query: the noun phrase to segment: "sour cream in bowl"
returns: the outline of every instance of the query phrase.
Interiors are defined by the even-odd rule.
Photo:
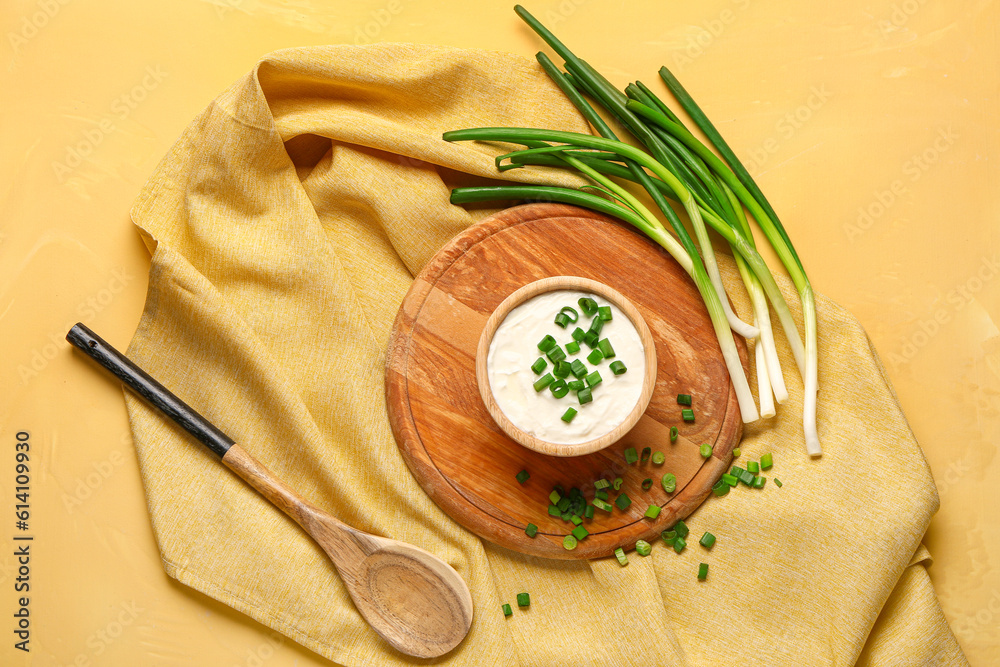
[[[527,284],[506,298],[490,317],[479,341],[476,362],[477,380],[482,398],[493,419],[508,436],[529,449],[556,456],[576,456],[595,452],[615,442],[635,425],[648,405],[656,379],[656,353],[650,332],[636,308],[621,293],[597,281],[573,276],[557,276]]]

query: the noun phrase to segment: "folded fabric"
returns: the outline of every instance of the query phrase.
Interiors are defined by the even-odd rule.
[[[738,659],[768,665],[965,665],[929,583],[921,538],[938,503],[931,476],[865,333],[851,316],[823,297],[818,298],[821,359],[819,423],[826,454],[817,461],[805,456],[801,428],[801,385],[788,349],[781,350],[791,397],[775,418],[746,426],[742,450],[752,457],[770,451],[783,484],[706,503],[687,521],[695,533],[714,532],[710,578],[699,583],[696,568],[705,557],[695,543],[680,555],[662,547],[621,567],[615,560],[549,561],[492,546],[459,526],[428,498],[405,466],[391,434],[383,396],[385,350],[393,320],[414,275],[455,234],[493,211],[450,206],[450,188],[499,178],[492,162],[497,147],[442,142],[442,131],[472,126],[519,125],[586,131],[586,125],[532,61],[506,54],[406,45],[291,49],[268,56],[194,120],[159,166],[134,206],[133,218],[153,256],[147,304],[128,354],[305,496],[350,525],[426,548],[453,565],[469,584],[476,605],[472,631],[461,645],[438,662],[452,665],[708,665]],[[129,395],[127,400],[153,525],[167,574],[252,617],[330,659],[346,665],[392,665],[416,662],[391,649],[361,619],[330,562],[294,523],[215,461],[178,428]],[[505,171],[503,179],[579,185],[575,177],[545,169]],[[532,607],[517,611],[515,595],[530,591]],[[728,286],[740,281],[730,262],[721,262]],[[749,303],[733,288],[737,309],[747,315]],[[516,607],[510,619],[500,611],[505,601]],[[796,302],[786,280],[780,282],[791,304]]]

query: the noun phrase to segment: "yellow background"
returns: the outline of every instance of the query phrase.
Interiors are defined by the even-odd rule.
[[[68,351],[63,335],[79,319],[124,350],[144,305],[149,257],[128,217],[132,200],[174,138],[205,105],[269,51],[297,45],[408,41],[534,54],[541,46],[505,4],[403,0],[321,2],[306,0],[180,0],[158,3],[105,0],[8,0],[0,6],[0,193],[0,614],[0,664],[11,664],[312,665],[328,662],[214,601],[165,577],[152,534],[119,386]],[[1000,504],[996,488],[1000,434],[1000,193],[991,159],[998,149],[998,3],[989,1],[887,0],[810,4],[785,0],[714,0],[702,3],[541,0],[526,6],[616,84],[637,78],[653,85],[659,65],[668,64],[693,93],[761,184],[784,221],[816,288],[858,316],[881,355],[908,419],[932,467],[943,502],[925,541],[936,562],[929,570],[946,613],[972,665],[1000,664]],[[29,431],[32,445],[32,654],[13,650],[14,578],[14,444],[17,431]]]

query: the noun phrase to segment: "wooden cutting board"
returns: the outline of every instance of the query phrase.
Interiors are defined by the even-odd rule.
[[[522,553],[561,559],[604,557],[641,539],[653,542],[661,531],[692,512],[710,493],[711,487],[727,468],[743,429],[737,402],[708,314],[692,281],[667,253],[636,232],[600,214],[562,204],[531,204],[505,210],[464,231],[441,250],[417,276],[397,315],[388,347],[386,394],[392,428],[403,457],[420,485],[447,514],[480,537]],[[554,275],[576,275],[603,282],[625,295],[639,310],[654,336],[658,365],[656,387],[645,415],[623,439],[600,452],[578,457],[551,457],[526,449],[506,436],[492,420],[476,388],[475,361],[477,342],[489,316],[505,297],[529,282]],[[588,500],[594,499],[594,480],[621,476],[632,503],[627,511],[597,512],[583,524],[591,534],[570,552],[561,543],[574,525],[548,515],[549,493],[557,485],[580,488]],[[628,446],[664,452],[665,464],[626,464],[623,453]],[[683,423],[676,397],[681,393],[694,395],[695,423]],[[668,496],[658,482],[666,471],[677,475],[677,490]],[[663,507],[657,520],[642,517],[651,503]],[[714,445],[713,456],[703,460],[698,447],[705,442]],[[530,538],[523,532],[528,522],[538,525],[538,536]],[[514,477],[520,470],[528,470],[531,479],[522,486]],[[680,437],[670,444],[669,429],[677,426]],[[646,477],[655,482],[649,492],[640,489]],[[746,366],[746,345],[737,337],[741,356]]]

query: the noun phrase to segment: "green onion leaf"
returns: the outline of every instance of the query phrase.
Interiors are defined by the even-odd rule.
[[[529,593],[518,593],[516,597],[518,606],[521,607],[526,607],[530,606],[530,597]]]
[[[579,342],[583,340],[586,334],[586,333],[581,327],[577,327],[571,334],[574,341]]]
[[[597,313],[599,308],[597,303],[592,297],[583,297],[578,300],[578,303],[586,316],[591,317]]]
[[[677,398],[677,402],[679,405],[690,406],[692,405],[692,396],[688,394],[678,394]]]
[[[632,502],[625,492],[621,492],[615,500],[615,504],[619,509],[624,511],[628,509]]]
[[[529,523],[526,528],[525,532],[528,537],[534,538],[537,534],[538,528],[535,524]]]
[[[598,349],[602,354],[604,358],[609,359],[616,356],[616,354],[608,338],[605,338],[598,341]]]
[[[703,535],[699,542],[704,548],[709,549],[714,545],[716,541],[716,537],[711,533],[706,531]]]
[[[561,418],[561,420],[569,424],[577,414],[577,410],[571,407],[569,407],[564,413]]]
[[[586,538],[590,534],[585,527],[581,525],[577,525],[571,532],[571,533],[578,541]]]
[[[777,477],[773,478],[776,485],[780,488],[784,485],[782,483]]]
[[[763,470],[769,470],[773,465],[773,458],[771,453],[767,453],[762,455],[760,461],[760,468]]]
[[[571,362],[571,371],[574,376],[578,379],[582,379],[588,374],[588,370],[585,364],[581,360],[577,359]]]
[[[683,520],[679,520],[674,524],[673,528],[676,532],[679,537],[683,538],[688,536],[689,532],[689,528]]]
[[[644,514],[644,518],[656,519],[660,513],[662,509],[659,505],[650,505]]]
[[[595,348],[587,355],[587,360],[590,364],[595,365],[599,364],[604,358],[603,352],[599,348]]]
[[[569,389],[564,379],[559,379],[550,384],[549,388],[552,394],[556,398],[562,398],[569,393]]]
[[[566,361],[558,361],[554,366],[552,373],[556,378],[565,379],[571,374],[571,364]]]
[[[579,353],[580,349],[579,343],[575,340],[565,344],[565,350],[567,354],[571,355]]]
[[[609,369],[611,370],[614,375],[618,376],[623,374],[627,372],[627,368],[624,363],[619,360],[616,360],[609,365]]]
[[[598,316],[601,321],[607,322],[612,320],[612,312],[610,306],[601,306],[598,310]]]
[[[530,477],[530,475],[525,469],[515,475],[516,480],[522,485],[526,483]]]
[[[694,413],[692,409],[682,409],[682,419],[686,422],[690,423],[695,421],[695,417]]]
[[[532,371],[537,375],[541,373],[548,365],[547,361],[543,357],[538,357],[531,367]]]
[[[602,377],[598,371],[595,371],[586,376],[586,380],[588,387],[594,387],[602,382]]]
[[[510,605],[511,604],[506,604],[506,603],[502,605],[502,610],[505,617],[508,617],[512,615],[512,609]]]
[[[709,566],[707,563],[700,563],[698,571],[698,580],[703,581],[707,579],[708,572]]]
[[[760,466],[757,462],[753,461],[749,461],[746,465],[748,471],[754,474],[758,474],[760,470]]]
[[[599,498],[595,498],[593,502],[593,506],[609,513],[613,511],[613,506],[605,500]]]
[[[637,452],[634,447],[629,447],[624,450],[624,457],[627,464],[630,465],[635,463],[639,460]]]
[[[554,363],[565,360],[566,359],[566,355],[562,348],[557,344],[556,344],[546,352],[546,356]]]
[[[592,395],[592,391],[590,387],[586,387],[577,392],[577,396],[580,404],[583,405],[592,401],[593,399]]]

